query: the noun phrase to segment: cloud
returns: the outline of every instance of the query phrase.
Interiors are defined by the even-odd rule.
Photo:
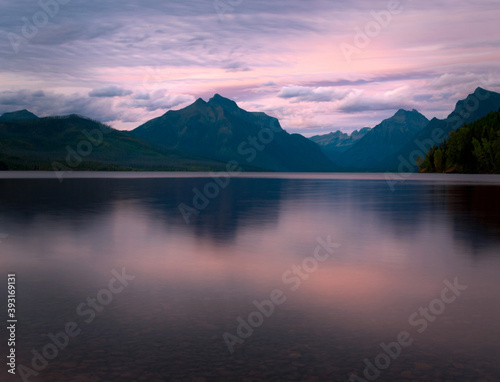
[[[352,42],[358,28],[363,29],[373,18],[371,11],[384,11],[387,1],[360,0],[344,1],[309,0],[256,0],[239,2],[229,10],[221,23],[211,0],[170,1],[158,0],[72,0],[66,4],[60,4],[58,12],[32,38],[26,39],[16,55],[9,40],[10,32],[22,37],[24,16],[28,20],[42,10],[37,0],[0,1],[2,9],[0,16],[0,97],[4,102],[0,107],[12,111],[13,107],[27,108],[44,115],[74,112],[105,121],[144,121],[157,111],[182,106],[201,96],[205,98],[219,92],[244,104],[256,105],[256,110],[282,110],[283,127],[305,128],[330,124],[351,129],[375,125],[397,108],[418,108],[421,112],[436,111],[439,117],[453,109],[454,103],[480,85],[491,90],[500,90],[499,39],[495,37],[500,11],[496,1],[442,0],[433,3],[405,2],[404,9],[349,65],[338,48],[342,41]],[[409,85],[413,90],[391,95],[391,89],[397,89]],[[492,78],[485,82],[477,83],[490,73]],[[155,68],[153,77],[145,68]],[[113,84],[117,86],[97,87],[103,84]]]
[[[304,86],[316,87],[320,87],[359,86],[363,86],[375,83],[382,83],[386,82],[389,83],[399,81],[406,81],[424,79],[432,79],[436,77],[436,73],[417,71],[419,72],[403,72],[373,75],[368,75],[364,74],[360,76],[362,78],[352,79],[326,80],[315,81],[304,84]]]
[[[408,86],[404,86],[379,94],[367,94],[364,90],[356,89],[352,91],[343,99],[337,104],[338,110],[347,113],[353,113],[371,111],[396,110],[401,108],[412,109],[415,107],[415,103],[413,102],[411,88]]]
[[[138,92],[133,95],[133,99],[138,100],[149,100],[150,98],[150,96],[148,92],[141,91],[139,92]]]
[[[27,109],[39,116],[51,116],[60,115],[77,114],[85,116],[104,122],[126,119],[126,113],[122,114],[124,111],[116,110],[111,99],[106,99],[92,98],[76,94],[66,95],[50,92],[21,90],[19,91],[8,91],[0,92],[0,108],[1,112],[9,112],[23,109]]]
[[[321,87],[293,86],[287,86],[282,88],[280,92],[278,93],[278,97],[286,99],[294,99],[295,102],[330,102],[334,100],[342,99],[344,97],[348,94],[349,90],[330,87]]]
[[[107,86],[98,88],[93,90],[89,92],[89,96],[92,97],[121,97],[131,95],[133,92],[130,90],[124,89],[117,86],[111,85],[113,86]]]
[[[226,64],[222,67],[225,69],[229,72],[236,72],[245,71],[249,71],[251,70],[245,63],[237,62],[231,62]]]
[[[142,108],[148,111],[165,110],[171,109],[181,105],[186,106],[194,102],[195,98],[194,96],[185,94],[175,94],[169,93],[165,90],[158,90],[150,94],[144,93],[140,93],[133,97],[133,101],[125,101],[119,104],[120,107],[129,108]]]
[[[69,95],[51,92],[21,90],[19,91],[8,91],[0,92],[0,114],[25,109],[29,110],[39,116],[51,116],[77,114],[104,122],[119,121],[138,124],[143,121],[144,114],[143,109],[148,112],[160,110],[167,110],[180,105],[186,105],[194,101],[194,96],[182,94],[171,94],[164,91],[158,91],[151,94],[139,93],[131,100],[122,100],[112,97],[88,97],[77,93]]]
[[[491,72],[477,73],[468,72],[464,73],[446,73],[436,78],[429,82],[429,87],[437,93],[444,91],[461,96],[471,93],[476,88],[480,86],[489,89],[495,86],[495,77]]]

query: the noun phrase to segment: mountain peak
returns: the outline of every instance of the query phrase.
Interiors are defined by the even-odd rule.
[[[468,95],[464,101],[465,101],[473,97],[480,99],[488,98],[491,94],[495,94],[494,93],[481,87],[477,87],[473,93]]]
[[[395,115],[400,115],[412,113],[415,114],[415,113],[420,114],[416,109],[412,109],[411,111],[403,109],[399,109],[396,113]]]
[[[194,103],[194,105],[205,105],[206,103],[202,98],[198,98]]]
[[[222,106],[220,107],[227,108],[232,108],[230,109],[238,108],[237,103],[232,100],[221,96],[220,94],[216,93],[208,102],[208,104]]]
[[[13,112],[5,113],[0,116],[0,121],[16,121],[25,120],[38,119],[38,117],[34,114],[25,109]]]
[[[482,101],[492,96],[498,95],[499,94],[481,87],[477,87],[472,94],[470,94],[463,100],[458,101],[457,103],[468,101],[471,98],[476,98],[481,101]]]
[[[338,130],[334,132],[330,132],[327,136],[333,137],[337,136],[341,136],[345,133],[343,133],[339,130]]]
[[[453,131],[460,127],[464,123],[470,123],[485,116],[490,112],[498,110],[498,106],[500,103],[500,94],[480,87],[477,87],[474,93],[470,94],[464,99],[458,101],[453,112],[448,116],[447,120],[451,125]],[[452,116],[455,121],[459,121],[459,123],[453,123]]]
[[[411,111],[403,109],[399,109],[394,115],[392,118],[412,118],[423,117],[425,118],[420,112],[415,109],[412,109]]]
[[[189,110],[192,112],[199,112],[204,109],[207,108],[208,103],[201,98],[198,98],[196,101],[184,108],[184,110]],[[171,114],[175,114],[179,112],[179,110],[173,111],[174,110],[169,110],[162,116],[165,117]]]
[[[163,147],[189,153],[201,157],[226,163],[233,160],[239,163],[251,163],[252,168],[276,171],[298,171],[302,172],[317,171],[331,171],[335,167],[321,151],[318,146],[301,135],[289,134],[280,128],[278,120],[264,113],[248,112],[238,107],[234,101],[215,94],[204,106],[202,100],[195,101],[200,105],[192,106],[166,114],[161,118],[156,118],[138,127],[132,132],[134,136]],[[256,137],[259,149],[254,149],[252,137]],[[259,152],[261,145],[267,148]],[[273,139],[268,139],[269,134],[273,134]],[[271,132],[267,126],[274,129]]]
[[[222,97],[220,94],[216,93],[215,93],[213,97],[209,100],[209,102],[211,101],[228,100],[228,98]]]
[[[400,109],[389,119],[406,119],[408,115],[410,112],[406,110],[402,109]]]

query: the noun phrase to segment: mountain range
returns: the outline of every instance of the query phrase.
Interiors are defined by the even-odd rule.
[[[336,168],[316,144],[299,134],[290,134],[281,128],[278,120],[263,113],[252,113],[239,108],[235,102],[216,94],[208,103],[201,99],[181,110],[168,112],[129,132],[116,130],[99,122],[77,115],[40,118],[26,110],[3,114],[0,118],[0,169],[25,170],[139,170],[170,171],[226,171],[229,161],[244,171],[332,171]]]
[[[262,112],[249,112],[242,109],[233,101],[216,94],[207,102],[200,98],[182,110],[170,111],[159,117],[151,120],[131,131],[116,130],[99,122],[77,115],[39,118],[27,110],[3,114],[0,118],[0,170],[52,170],[57,168],[81,170],[140,170],[173,171],[225,171],[229,162],[245,171],[324,172],[339,171],[401,171],[401,163],[417,172],[416,159],[425,157],[427,150],[447,138],[449,133],[500,108],[500,94],[478,88],[475,92],[457,103],[453,112],[445,119],[428,119],[416,110],[400,110],[373,128],[363,128],[350,134],[338,131],[308,139],[299,134],[290,134],[282,129],[278,120]]]
[[[428,124],[429,120],[424,116],[415,110],[410,111],[400,110],[390,118],[385,120],[371,130],[360,140],[348,150],[339,157],[336,162],[339,166],[350,169],[369,169],[382,158],[393,154],[399,150],[416,134],[420,131]]]
[[[443,119],[434,118],[420,131],[413,137],[396,153],[380,160],[377,164],[378,169],[388,171],[399,171],[401,164],[406,161],[412,166],[412,170],[417,170],[414,158],[417,154],[421,158],[425,157],[426,153],[431,147],[440,143],[449,136],[450,132],[455,131],[464,125],[472,123],[484,117],[490,113],[500,109],[500,94],[478,87],[473,93],[468,95],[466,99],[458,101],[453,112],[449,114],[447,118]]]
[[[40,118],[26,111],[3,114],[0,118],[0,169],[23,170],[61,170],[65,169],[90,170],[124,170],[143,169],[168,171],[211,170],[225,170],[223,163],[162,147],[156,147],[146,142],[138,140],[126,132],[113,129],[96,121],[76,115]]]
[[[334,162],[338,160],[340,155],[349,149],[369,132],[372,128],[366,127],[359,130],[356,130],[350,134],[344,133],[338,130],[336,132],[332,132],[326,135],[319,135],[311,137],[310,139],[321,147],[322,150],[329,159]]]
[[[416,110],[408,111],[400,110],[392,117],[384,121],[369,131],[346,151],[336,156],[335,162],[341,171],[364,172],[362,171],[379,172],[417,171],[418,167],[416,162],[419,157],[424,158],[428,150],[448,138],[449,133],[456,130],[465,124],[474,122],[492,112],[500,109],[500,94],[479,87],[463,100],[458,101],[453,112],[445,119],[434,118],[430,121]],[[323,145],[319,144],[325,154],[330,156],[332,145]],[[311,138],[314,142],[319,142],[331,135],[329,134]]]
[[[197,155],[222,161],[234,161],[277,171],[297,171],[301,172],[318,171],[332,171],[336,168],[316,144],[299,134],[290,134],[281,128],[278,120],[263,113],[248,112],[238,107],[235,102],[216,94],[207,102],[199,99],[191,105],[183,109],[175,111],[169,111],[162,116],[147,122],[131,132],[133,136],[152,143],[159,143],[166,147]]]

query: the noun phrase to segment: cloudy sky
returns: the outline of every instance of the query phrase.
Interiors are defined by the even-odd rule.
[[[40,116],[76,113],[100,120],[120,129],[131,129],[172,109],[182,108],[200,97],[207,100],[216,92],[235,101],[249,111],[263,111],[280,119],[282,126],[290,132],[299,132],[307,136],[339,130],[347,132],[367,126],[372,127],[401,108],[417,109],[429,118],[447,116],[457,101],[479,86],[500,92],[500,8],[497,0],[416,0],[389,1],[367,0],[137,0],[0,0],[0,113],[26,108]]]

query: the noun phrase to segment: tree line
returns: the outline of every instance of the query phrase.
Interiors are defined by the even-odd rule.
[[[420,159],[418,164],[420,172],[446,172],[469,173],[500,173],[500,110],[491,113],[479,120],[463,126],[457,130],[449,133],[448,139],[443,141],[440,145],[432,147],[427,153],[425,159]]]

